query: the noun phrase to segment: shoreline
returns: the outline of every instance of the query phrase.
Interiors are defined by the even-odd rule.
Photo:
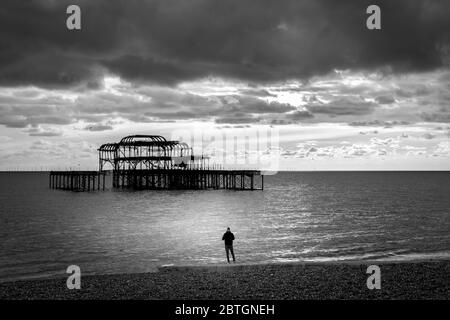
[[[158,268],[158,272],[127,274],[86,275],[81,277],[81,290],[68,290],[66,284],[67,277],[47,279],[21,280],[0,283],[0,299],[40,299],[146,299],[155,300],[178,299],[207,299],[256,300],[260,299],[281,300],[316,299],[450,299],[450,260],[427,260],[417,261],[348,261],[328,262],[254,263],[216,265],[192,265],[162,266]],[[368,276],[366,268],[370,265],[378,265],[381,270],[381,290],[369,290],[366,284]]]
[[[224,268],[236,268],[272,266],[310,266],[321,265],[325,266],[330,265],[372,265],[394,264],[403,263],[408,264],[432,262],[450,262],[450,257],[427,257],[410,260],[399,259],[387,260],[337,260],[315,261],[305,260],[307,261],[279,261],[257,262],[239,262],[227,264],[226,262],[221,263],[199,264],[165,264],[154,267],[152,271],[136,272],[102,273],[84,273],[84,276],[94,277],[109,276],[119,276],[133,274],[151,274],[166,270],[178,271],[195,270],[212,270]],[[62,270],[60,273],[51,275],[27,276],[11,278],[12,279],[0,279],[0,285],[16,282],[45,281],[51,280],[66,279],[69,275]]]

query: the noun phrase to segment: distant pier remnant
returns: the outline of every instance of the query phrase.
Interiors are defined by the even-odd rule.
[[[110,166],[112,171],[112,188],[143,190],[141,189],[220,189],[243,190],[264,190],[264,177],[259,170],[237,170],[223,169],[220,165],[210,164],[209,157],[202,155],[193,155],[193,149],[185,143],[177,141],[169,141],[158,135],[133,135],[122,138],[120,142],[103,144],[98,150],[99,154],[99,171],[51,171],[50,176],[50,188],[78,191],[85,191],[105,189],[106,166]]]
[[[110,143],[102,145],[99,149],[99,167],[102,172],[106,165],[111,165],[113,172],[113,188],[149,189],[218,189],[251,190],[263,189],[263,177],[259,170],[231,170],[221,169],[219,165],[209,164],[209,157],[202,155],[194,155],[192,148],[185,143],[177,141],[169,141],[158,135],[135,135],[124,137],[119,143]]]
[[[106,172],[94,171],[51,171],[49,177],[49,187],[53,189],[58,189],[76,191],[86,191],[105,190],[105,178]]]

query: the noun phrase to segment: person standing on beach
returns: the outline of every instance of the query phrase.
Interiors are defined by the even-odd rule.
[[[233,240],[235,240],[234,234],[231,231],[229,227],[228,226],[226,233],[225,232],[222,238],[225,242],[225,247],[227,259],[228,263],[230,263],[229,254],[230,251],[234,262],[236,261],[233,249]]]

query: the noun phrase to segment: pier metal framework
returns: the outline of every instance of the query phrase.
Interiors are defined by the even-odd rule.
[[[122,138],[120,142],[104,144],[98,149],[99,153],[99,170],[103,172],[105,165],[110,164],[113,170],[117,171],[122,170],[144,170],[165,169],[167,170],[185,168],[189,169],[204,168],[209,164],[209,158],[204,156],[194,156],[192,148],[185,143],[177,141],[167,141],[164,137],[157,135],[133,135]]]
[[[133,135],[122,138],[119,143],[109,143],[101,145],[99,149],[99,168],[98,175],[94,172],[50,172],[50,188],[84,191],[96,190],[89,185],[92,178],[93,184],[97,186],[97,190],[105,188],[105,175],[112,170],[112,188],[151,189],[221,189],[244,190],[262,190],[264,186],[264,177],[259,170],[233,170],[219,169],[219,166],[210,164],[209,157],[202,155],[194,155],[192,148],[184,142],[170,141],[159,135]]]
[[[105,190],[105,177],[106,173],[98,171],[51,171],[49,177],[49,187],[52,189],[58,189],[76,191],[86,191]]]

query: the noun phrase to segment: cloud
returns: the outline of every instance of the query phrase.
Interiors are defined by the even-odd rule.
[[[448,141],[443,141],[445,142],[440,142],[435,148],[433,154],[439,156],[449,157],[450,155],[450,142]]]
[[[220,123],[239,124],[252,123],[256,123],[260,121],[260,119],[252,116],[247,115],[249,114],[241,113],[238,112],[231,115],[222,117],[218,117],[215,119],[215,123],[222,124]]]
[[[279,154],[282,156],[283,156],[287,157],[292,156],[297,154],[297,152],[292,150],[284,150]]]
[[[132,55],[126,55],[102,63],[108,70],[117,75],[128,80],[147,81],[162,84],[173,85],[179,82],[199,78],[206,75],[200,71],[201,69],[187,64],[167,61],[163,59],[158,59],[151,57],[143,57]]]
[[[297,110],[297,111],[290,113],[286,114],[286,117],[294,121],[299,121],[313,118],[314,116],[310,111],[306,110]]]
[[[291,150],[283,155],[286,157],[303,158],[313,159],[312,160],[321,158],[338,159],[366,157],[367,158],[374,158],[392,156],[402,150],[406,152],[421,151],[426,153],[425,148],[408,147],[401,147],[400,138],[388,137],[390,138],[371,138],[367,140],[353,143],[348,141],[308,141],[297,144],[297,150]]]
[[[406,121],[395,121],[397,120],[391,121],[372,120],[370,121],[355,121],[348,124],[351,126],[360,126],[364,127],[367,126],[386,127],[390,127],[402,125],[409,125],[410,123]]]
[[[441,70],[423,76],[415,74],[400,77],[389,76],[389,86],[384,79],[373,80],[373,76],[343,72],[316,78],[307,84],[296,82],[267,86],[265,90],[273,92],[274,97],[264,97],[242,94],[246,89],[253,90],[251,86],[247,84],[221,81],[217,83],[211,82],[195,82],[175,88],[163,86],[134,83],[118,78],[105,78],[103,87],[86,91],[56,89],[50,90],[33,87],[3,88],[0,92],[0,124],[10,128],[24,128],[41,125],[58,127],[78,123],[108,124],[114,120],[147,123],[153,122],[187,120],[218,121],[223,124],[227,121],[243,123],[262,122],[277,125],[289,124],[302,122],[315,123],[327,122],[348,123],[352,126],[389,128],[399,126],[407,126],[424,121],[424,113],[450,114],[447,105],[447,83],[438,80],[447,74]],[[380,105],[372,101],[378,92],[389,92],[388,86],[409,88],[410,84],[422,81],[425,76],[430,79],[430,95],[425,98],[418,97],[398,99],[395,105],[390,106]],[[364,95],[343,93],[346,83],[351,83],[357,78],[360,84],[367,82],[367,86],[377,88],[374,92],[368,91]],[[328,86],[327,91],[310,94],[312,86]],[[446,119],[443,115],[429,120],[438,122]]]
[[[422,119],[428,122],[429,122],[450,123],[450,109],[448,112],[430,113],[428,113],[424,112],[420,115]]]
[[[380,133],[376,130],[372,130],[374,131],[362,131],[358,133],[361,135],[366,135],[372,134],[376,134]]]
[[[388,66],[394,72],[424,71],[443,66],[448,58],[450,4],[444,1],[381,0],[377,2],[383,11],[382,31],[370,32],[365,28],[366,10],[371,1],[291,0],[274,1],[268,0],[237,1],[199,0],[187,2],[183,0],[114,1],[104,0],[93,1],[77,0],[82,10],[82,31],[70,32],[65,27],[65,9],[72,1],[27,1],[3,0],[0,15],[0,30],[7,30],[0,39],[0,86],[33,85],[44,87],[77,87],[86,89],[99,87],[104,74],[115,74],[130,80],[172,85],[182,82],[212,76],[262,83],[304,78],[327,73],[335,69],[373,69]]]
[[[104,131],[111,130],[114,128],[110,125],[102,124],[100,123],[96,123],[98,124],[90,124],[84,127],[86,128],[83,129],[90,131]]]
[[[400,140],[401,139],[397,137],[395,138],[390,137],[388,138],[371,138],[370,140],[371,144],[375,145],[379,145],[393,147],[397,147],[399,144]]]
[[[29,134],[29,136],[46,137],[53,137],[62,136],[62,132],[59,130],[51,128],[42,128],[40,126],[36,127],[32,127],[23,131]]]
[[[354,98],[343,97],[336,100],[326,103],[310,104],[306,106],[306,109],[313,114],[325,114],[331,117],[339,116],[354,115],[367,115],[372,113],[375,109],[376,105],[372,102],[367,102],[360,98]]]
[[[304,135],[308,139],[326,140],[297,147],[285,146],[285,157],[326,158],[388,157],[398,152],[431,154],[435,145],[448,137],[450,130],[429,130],[439,125],[430,123],[450,123],[450,20],[450,3],[442,1],[381,0],[376,3],[382,8],[382,30],[371,32],[365,26],[367,1],[299,0],[254,0],[244,1],[195,0],[187,2],[181,0],[77,1],[82,9],[82,31],[73,33],[65,28],[65,8],[73,2],[66,0],[20,1],[4,0],[0,12],[0,126],[3,135],[13,137],[19,145],[41,137],[53,142],[69,139],[92,139],[134,129],[154,130],[161,121],[163,130],[196,124],[235,128],[267,124],[280,127],[281,139],[292,140]],[[34,144],[35,152],[43,156],[67,158],[72,146],[55,144],[45,147]],[[424,150],[402,149],[406,143],[427,146]],[[1,151],[8,155],[16,148],[9,141]],[[89,157],[88,149],[77,155],[81,158]],[[25,155],[17,151],[16,156],[24,159]],[[97,135],[88,131],[104,131]],[[338,144],[344,138],[348,143]]]
[[[284,113],[295,110],[297,109],[295,107],[287,103],[282,103],[275,101],[270,102],[262,99],[249,96],[240,96],[234,95],[232,96],[226,96],[221,98],[222,104],[222,112],[235,112],[237,111],[249,113]]]
[[[10,137],[8,136],[0,136],[0,143],[12,141],[10,140],[14,140]]]
[[[395,102],[395,99],[391,96],[379,96],[375,98],[376,102],[378,102],[380,104],[391,104]]]
[[[74,120],[68,115],[63,113],[58,107],[45,105],[45,104],[50,102],[43,98],[42,104],[33,103],[32,101],[22,101],[19,97],[12,105],[4,104],[0,101],[0,124],[10,128],[25,128],[28,126],[36,126],[40,124],[45,124],[64,125],[72,123]]]
[[[422,139],[423,138],[427,140],[430,140],[435,138],[437,136],[435,135],[430,133],[426,133],[422,135]]]
[[[276,97],[276,95],[271,93],[265,89],[245,89],[240,91],[240,93],[244,95],[260,97]]]

